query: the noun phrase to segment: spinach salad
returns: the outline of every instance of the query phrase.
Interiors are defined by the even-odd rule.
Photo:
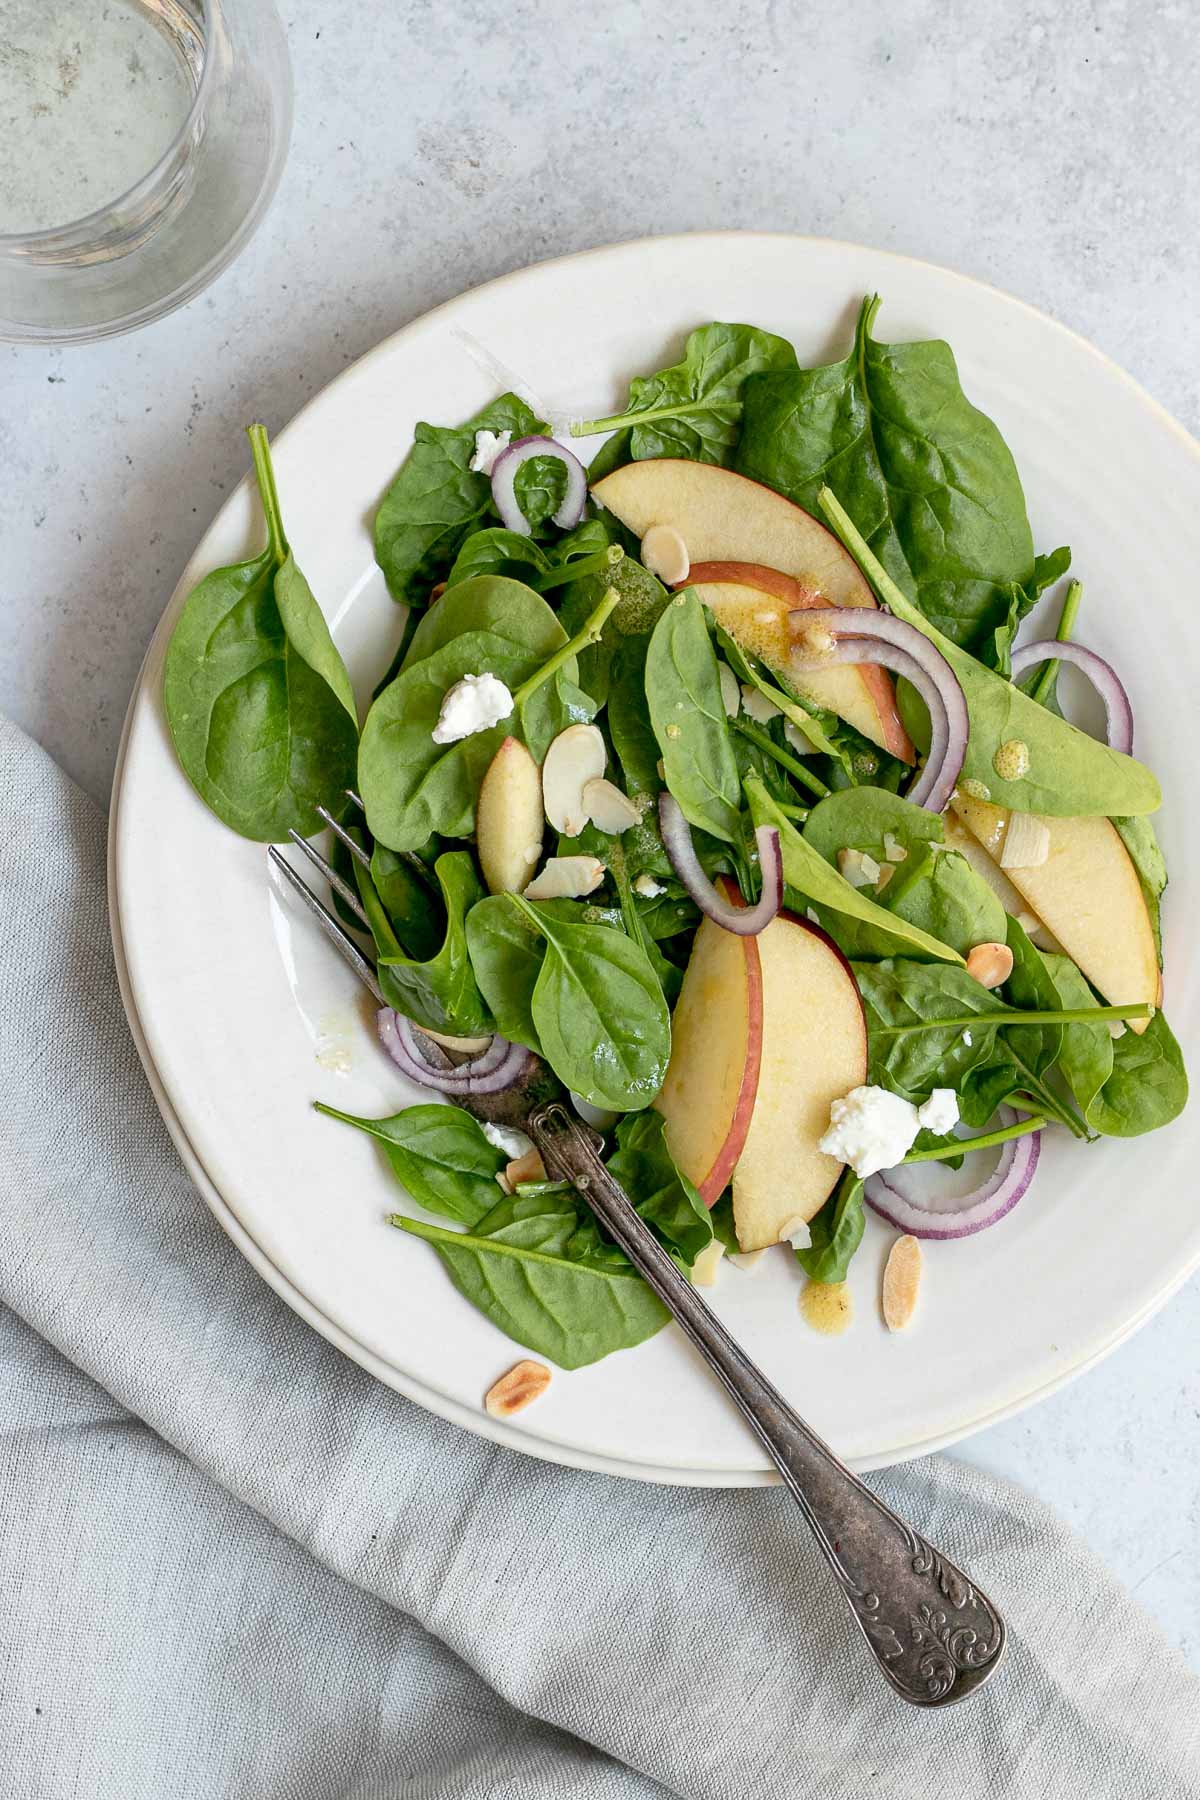
[[[785,339],[743,324],[696,329],[677,364],[633,381],[621,414],[571,425],[572,438],[605,437],[587,469],[512,392],[461,425],[422,424],[375,517],[375,554],[407,623],[361,726],[344,665],[288,543],[264,430],[250,430],[268,543],[259,556],[208,575],[189,596],[167,652],[164,701],[180,764],[202,798],[236,832],[265,842],[317,832],[323,806],[343,827],[333,850],[375,939],[383,1045],[412,1079],[447,1096],[375,1120],[319,1109],[376,1141],[421,1218],[397,1211],[390,1223],[431,1245],[454,1285],[512,1339],[570,1369],[645,1340],[667,1313],[568,1185],[547,1178],[527,1140],[486,1123],[488,1093],[570,1094],[647,1224],[696,1281],[782,1242],[814,1283],[843,1282],[871,1206],[908,1237],[953,1239],[995,1225],[1027,1192],[1044,1131],[1070,1134],[1086,1156],[1101,1136],[1131,1137],[1169,1123],[1187,1099],[1182,1057],[1162,1010],[1160,906],[1167,875],[1151,822],[1160,789],[1133,753],[1133,711],[1116,672],[1080,642],[1082,586],[1066,584],[1055,638],[1021,643],[1022,620],[1071,564],[1068,550],[1034,546],[1016,466],[998,430],[963,394],[947,344],[880,342],[869,298],[844,361],[804,369]],[[1058,702],[1062,663],[1080,667],[1106,705],[1104,740],[1073,727]],[[953,1197],[928,1183],[927,1162],[982,1170]]]

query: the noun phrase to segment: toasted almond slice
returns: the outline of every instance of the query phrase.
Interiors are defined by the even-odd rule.
[[[690,570],[690,559],[686,543],[677,529],[667,524],[651,524],[641,541],[641,559],[645,568],[667,586],[672,587],[686,580]]]
[[[815,747],[801,728],[790,718],[786,718],[784,725],[784,738],[796,755],[803,756],[815,754]]]
[[[508,1418],[530,1405],[544,1393],[551,1383],[551,1371],[545,1364],[526,1359],[517,1363],[491,1387],[485,1397],[485,1410],[493,1417]]]
[[[759,1266],[766,1254],[765,1247],[749,1252],[728,1253],[728,1262],[743,1272],[751,1272]]]
[[[788,1243],[794,1249],[808,1248],[811,1244],[811,1233],[808,1221],[803,1215],[798,1214],[791,1217],[780,1227],[778,1241]]]
[[[727,717],[732,719],[737,717],[741,707],[741,692],[736,677],[727,664],[721,662],[718,667],[721,692],[723,704]]]
[[[966,972],[984,987],[991,989],[1002,985],[1011,975],[1014,963],[1013,951],[1006,944],[992,941],[978,944],[971,949],[966,961]]]
[[[1047,862],[1050,846],[1050,831],[1042,819],[1031,813],[1011,812],[1009,817],[999,864],[1002,870],[1040,867]]]
[[[885,1267],[882,1286],[882,1310],[885,1323],[892,1332],[905,1329],[911,1321],[917,1304],[922,1270],[922,1254],[919,1239],[906,1234],[894,1241]]]
[[[725,1246],[720,1240],[714,1238],[697,1257],[691,1269],[691,1279],[694,1286],[701,1287],[712,1287],[716,1283],[718,1268],[725,1253]]]
[[[603,775],[607,758],[603,734],[592,724],[576,724],[558,734],[550,744],[542,769],[542,789],[545,814],[552,827],[564,836],[577,837],[589,820],[583,797],[583,791],[588,782]]]
[[[510,1190],[514,1190],[519,1184],[545,1181],[547,1177],[541,1155],[535,1147],[521,1156],[509,1162],[505,1169],[504,1174]]]
[[[492,1041],[492,1036],[461,1037],[444,1033],[424,1026],[420,1027],[423,1034],[446,1048],[466,1054],[478,1054],[488,1048]]]
[[[772,700],[752,684],[743,684],[741,691],[742,704],[747,715],[757,723],[765,725],[780,714],[781,710]]]
[[[583,788],[583,802],[592,823],[601,831],[610,835],[618,835],[640,822],[641,814],[635,803],[610,781],[602,776],[588,781]]]
[[[604,865],[592,856],[549,857],[540,873],[524,888],[524,897],[536,900],[559,898],[581,898],[594,891],[604,879]]]
[[[851,886],[859,889],[874,885],[879,879],[881,871],[880,866],[876,860],[868,854],[856,849],[844,848],[838,852],[837,860],[839,871],[843,877]]]

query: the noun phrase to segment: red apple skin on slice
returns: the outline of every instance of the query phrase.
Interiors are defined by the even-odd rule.
[[[832,1101],[866,1082],[868,1063],[867,1025],[861,998],[848,963],[826,932],[785,910],[757,938],[763,989],[762,1049],[753,1117],[733,1178],[734,1224],[743,1252],[775,1244],[790,1221],[812,1219],[837,1184],[843,1165],[819,1149],[819,1140],[828,1128]]]
[[[771,667],[784,672],[793,687],[807,699],[836,713],[881,747],[911,765],[915,760],[915,750],[899,716],[891,676],[878,664],[864,664],[822,672],[793,667],[793,653],[797,633],[790,616],[793,611],[828,606],[828,596],[798,579],[761,565],[711,562],[692,566],[685,586],[693,588],[714,617],[746,651]]]
[[[676,1164],[711,1208],[727,1187],[750,1130],[758,1084],[762,1042],[763,993],[757,937],[739,937],[705,918],[697,930],[682,989],[672,1017],[672,1050],[665,1081],[654,1106],[664,1115],[666,1143]]]

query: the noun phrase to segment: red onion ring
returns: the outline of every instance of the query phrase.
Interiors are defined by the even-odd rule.
[[[496,1034],[487,1050],[463,1065],[436,1068],[428,1059],[421,1045],[421,1034],[411,1021],[389,1008],[382,1008],[376,1016],[381,1043],[391,1058],[406,1076],[419,1085],[454,1096],[471,1096],[499,1093],[514,1085],[532,1058],[532,1052]]]
[[[917,1196],[905,1189],[912,1178],[903,1165],[869,1176],[864,1184],[864,1197],[874,1210],[897,1229],[919,1238],[948,1241],[977,1233],[1003,1218],[1026,1193],[1036,1169],[1040,1153],[1041,1131],[1004,1142],[995,1168],[979,1187],[963,1196]],[[996,1111],[1001,1125],[1015,1124],[1017,1115],[1005,1106]],[[970,1138],[963,1140],[963,1148],[969,1152]],[[920,1165],[908,1165],[914,1174]]]
[[[969,715],[962,688],[948,661],[921,631],[881,610],[848,608],[796,609],[789,617],[801,629],[823,624],[835,640],[831,651],[797,663],[815,670],[834,664],[877,663],[908,680],[924,701],[931,719],[931,743],[925,766],[904,797],[931,812],[942,813],[949,802],[964,763],[969,733]]]
[[[757,828],[755,836],[762,882],[762,896],[753,908],[734,905],[724,899],[704,871],[692,840],[691,829],[678,803],[665,789],[659,797],[659,817],[663,843],[676,875],[701,912],[719,926],[739,936],[758,935],[778,913],[782,905],[784,885],[782,853],[778,828],[767,826]]]
[[[1127,691],[1111,665],[1096,653],[1070,640],[1038,640],[1015,650],[1010,661],[1014,680],[1034,666],[1052,660],[1066,661],[1078,668],[1090,682],[1104,704],[1107,742],[1112,749],[1128,756],[1133,754],[1134,724],[1132,708]]]
[[[568,530],[583,520],[587,496],[587,475],[581,463],[571,452],[550,438],[543,436],[527,436],[509,444],[497,458],[492,470],[491,481],[493,498],[504,525],[518,535],[531,535],[532,528],[516,499],[515,480],[517,471],[524,462],[535,456],[549,456],[563,463],[567,474],[567,485],[563,501],[551,516],[553,524]]]

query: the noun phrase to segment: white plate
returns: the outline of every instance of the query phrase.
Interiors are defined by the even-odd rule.
[[[274,455],[289,535],[364,698],[398,637],[401,622],[373,562],[369,520],[420,419],[459,421],[497,392],[497,365],[519,373],[554,409],[602,414],[619,404],[628,376],[671,361],[689,328],[713,318],[743,318],[788,336],[803,362],[822,360],[846,343],[861,294],[881,291],[880,335],[948,338],[969,396],[998,421],[1022,469],[1038,548],[1069,542],[1087,586],[1081,636],[1119,665],[1135,701],[1139,753],[1156,768],[1167,796],[1160,829],[1173,880],[1165,915],[1168,1014],[1193,1063],[1200,1034],[1200,977],[1183,941],[1199,895],[1194,817],[1193,685],[1200,658],[1194,575],[1200,564],[1200,457],[1196,444],[1127,377],[1076,336],[1017,301],[947,271],[859,247],[795,238],[724,233],[625,245],[532,268],[459,298],[389,339],[315,398],[279,438]],[[482,1413],[481,1394],[514,1357],[514,1347],[455,1293],[431,1250],[383,1223],[398,1196],[372,1143],[311,1111],[317,1097],[352,1112],[383,1115],[411,1099],[361,1017],[355,985],[309,924],[268,882],[264,849],[233,836],[205,809],[176,766],[159,697],[166,641],[186,592],[203,573],[258,548],[258,512],[243,484],[203,538],[152,643],[130,711],[114,797],[110,861],[114,933],[129,1017],[168,1124],[217,1216],[267,1280],[314,1326],[383,1380],[466,1427],[552,1460],[657,1480],[732,1485],[769,1479],[762,1454],[677,1330],[555,1382],[536,1410],[504,1426]],[[997,1228],[959,1243],[928,1245],[921,1319],[908,1334],[890,1338],[879,1321],[877,1291],[889,1233],[873,1219],[852,1270],[856,1322],[842,1339],[820,1339],[799,1320],[797,1266],[780,1252],[751,1274],[725,1269],[713,1301],[730,1327],[811,1422],[859,1468],[887,1464],[945,1444],[1038,1398],[1094,1362],[1149,1316],[1200,1260],[1200,1215],[1195,1206],[1196,1123],[1188,1116],[1152,1138],[1082,1147],[1050,1133],[1031,1195]]]

